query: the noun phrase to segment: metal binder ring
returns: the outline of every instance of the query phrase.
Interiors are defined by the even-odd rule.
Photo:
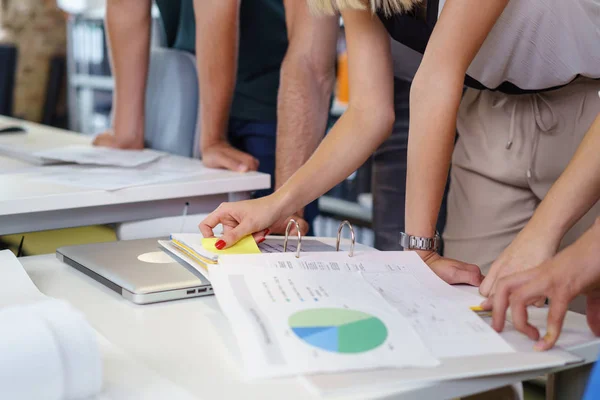
[[[343,220],[339,226],[338,230],[336,246],[336,251],[339,251],[340,248],[341,236],[344,226],[348,226],[350,230],[351,236],[351,247],[349,253],[349,257],[353,257],[355,244],[355,232],[350,222],[346,220]]]
[[[297,221],[291,218],[287,225],[285,233],[284,246],[284,252],[288,251],[287,250],[287,247],[289,235],[289,233],[293,225],[291,224],[295,224],[297,231],[298,243],[296,253],[296,258],[300,258],[301,245],[302,237],[300,230],[300,227]]]

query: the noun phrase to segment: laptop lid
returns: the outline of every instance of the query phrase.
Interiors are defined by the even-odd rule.
[[[208,280],[174,255],[164,251],[158,243],[157,239],[143,239],[60,247],[56,252],[58,259],[77,269],[132,301],[141,304],[212,294],[212,289]]]

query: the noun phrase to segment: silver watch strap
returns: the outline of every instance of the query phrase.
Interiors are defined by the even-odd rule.
[[[440,246],[440,235],[436,231],[436,235],[432,238],[429,238],[409,235],[401,231],[400,236],[400,245],[406,250],[438,251]]]

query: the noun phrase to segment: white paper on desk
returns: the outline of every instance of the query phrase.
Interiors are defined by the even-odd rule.
[[[150,150],[126,150],[103,147],[78,145],[72,145],[52,149],[37,151],[34,155],[43,160],[47,160],[88,165],[96,165],[122,167],[136,167],[153,162],[166,154]]]
[[[221,308],[231,324],[239,344],[247,375],[253,378],[263,378],[302,374],[387,367],[429,367],[439,365],[405,319],[386,303],[376,291],[358,274],[347,274],[341,275],[334,273],[307,274],[301,271],[288,271],[262,267],[249,268],[243,264],[237,265],[218,265],[209,267],[211,281]]]
[[[474,313],[470,311],[470,307],[481,302],[478,296],[465,292],[445,283],[430,270],[414,252],[358,252],[351,258],[345,253],[308,253],[297,259],[294,254],[249,255],[243,256],[222,256],[219,264],[226,265],[243,262],[247,266],[252,265],[257,267],[266,265],[288,271],[297,271],[328,272],[337,274],[360,273],[365,280],[380,293],[387,302],[409,321],[426,345],[437,358],[513,352],[512,348],[492,329]]]
[[[33,283],[13,253],[8,250],[0,251],[0,308],[21,304],[23,305],[46,299],[47,297],[42,294]]]
[[[80,187],[112,191],[137,186],[176,181],[210,173],[215,171],[204,167],[202,163],[196,160],[189,160],[189,162],[173,162],[167,157],[151,164],[135,168],[96,167],[75,165],[55,166],[47,167],[32,178],[33,180]]]

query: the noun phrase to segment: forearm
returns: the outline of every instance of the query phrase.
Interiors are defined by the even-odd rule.
[[[315,77],[315,73],[302,57],[286,57],[282,69],[278,100],[278,117],[276,163],[276,188],[280,187],[307,161],[317,148],[324,135],[329,114],[329,107],[333,84],[333,68],[329,75],[319,79]]]
[[[572,296],[583,293],[587,291],[600,288],[600,217],[581,237],[570,246],[566,248],[550,260],[541,266],[545,268],[557,268],[565,272],[561,275],[565,279],[560,283],[565,288],[572,292]]]
[[[289,45],[282,65],[280,85],[278,97],[278,118],[276,164],[276,188],[281,187],[310,157],[318,146],[324,135],[329,114],[330,101],[335,77],[335,64],[337,37],[339,26],[337,17],[316,17],[310,14],[306,1],[285,0],[285,6]],[[297,210],[301,215],[303,210]]]
[[[432,79],[426,71],[421,70],[416,76],[411,89],[410,104],[411,113],[410,118],[407,164],[406,204],[405,217],[407,233],[418,236],[431,237],[435,234],[437,219],[446,184],[456,131],[456,117],[462,91],[462,82],[456,82],[456,77],[431,74],[436,77]]]
[[[598,155],[600,148],[600,115],[599,115],[584,138],[566,169],[552,187],[539,206],[525,229],[543,233],[544,237],[558,247],[563,237],[567,232],[600,198],[600,159]]]
[[[280,197],[282,206],[280,213],[282,217],[292,214],[320,196],[345,179],[366,161],[372,153],[390,134],[394,118],[393,110],[382,110],[371,113],[364,109],[354,109],[350,107],[338,121],[312,156],[274,195]]]
[[[112,71],[115,82],[114,111],[114,130],[118,140],[124,142],[135,140],[143,140],[145,96],[149,59],[151,21],[151,0],[108,0],[106,14],[106,25],[110,51]]]
[[[350,100],[348,109],[335,125],[312,156],[275,194],[283,199],[282,216],[290,215],[330,189],[357,169],[385,139],[390,133],[394,118],[393,99],[393,76],[389,42],[389,38],[380,21],[367,12],[349,11],[343,13],[347,29],[348,50],[350,67]]]
[[[448,0],[445,5],[431,37],[411,89],[406,201],[406,229],[409,234],[429,237],[433,236],[447,178],[455,138],[457,113],[461,98],[465,73],[485,39],[506,6],[508,0],[490,0],[484,9],[474,0]]]
[[[195,0],[194,5],[196,24],[196,53],[198,69],[200,101],[199,116],[201,123],[201,148],[204,149],[224,139],[228,124],[230,110],[236,79],[238,48],[239,0]]]

